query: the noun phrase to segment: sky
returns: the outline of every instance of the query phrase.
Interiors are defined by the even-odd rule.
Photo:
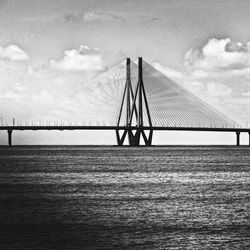
[[[250,19],[250,2],[246,0],[218,0],[214,1],[196,0],[132,0],[87,0],[0,0],[0,123],[5,123],[14,117],[18,121],[33,121],[64,120],[77,121],[82,120],[79,92],[83,92],[92,83],[93,79],[129,57],[134,59],[141,55],[146,61],[212,106],[238,122],[245,127],[250,127],[250,37],[249,29]],[[115,144],[115,134],[111,132],[23,132],[14,132],[13,139],[15,144]],[[162,132],[155,135],[153,143],[189,144],[196,143],[226,144],[235,142],[235,134],[187,133]],[[5,132],[0,132],[0,144],[6,144],[7,137]],[[243,140],[248,141],[245,134]]]

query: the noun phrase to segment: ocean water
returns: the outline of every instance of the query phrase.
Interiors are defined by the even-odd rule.
[[[34,147],[0,147],[0,249],[163,249],[250,249],[250,147],[164,147],[138,148],[59,146],[36,146]]]

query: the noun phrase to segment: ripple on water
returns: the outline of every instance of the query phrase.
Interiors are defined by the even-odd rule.
[[[101,148],[89,147],[20,147],[11,149],[2,148],[0,152],[0,215],[1,226],[0,245],[3,249],[104,249],[116,248],[139,249],[210,249],[246,249],[250,244],[250,169],[249,165],[250,157],[249,150],[226,147],[184,147],[146,148],[138,149],[106,147]]]

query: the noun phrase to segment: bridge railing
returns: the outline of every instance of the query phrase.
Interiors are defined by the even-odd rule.
[[[34,120],[28,121],[18,120],[12,119],[14,120],[5,120],[1,119],[0,123],[0,127],[9,127],[9,126],[13,127],[17,126],[28,127],[44,127],[44,126],[48,127],[52,126],[61,127],[59,126],[65,127],[69,126],[70,127],[76,126],[88,127],[99,126],[97,127],[103,126],[101,127],[110,126],[116,126],[116,123],[111,121],[110,122],[106,121],[70,121],[72,120],[68,121],[60,120],[62,121],[38,120]],[[241,128],[250,129],[250,123],[248,123],[244,126],[245,125],[234,124],[230,126],[223,124],[213,123],[211,122],[210,124],[200,123],[196,124],[192,123],[188,123],[174,122],[176,123],[169,122],[165,122],[163,123],[153,124],[153,127],[162,127],[169,128],[167,127],[186,128]],[[124,124],[120,124],[120,126],[126,126],[125,122]],[[147,126],[149,125],[144,125]]]
[[[83,126],[81,127],[95,126],[99,126],[97,127],[104,126],[115,126],[116,124],[112,122],[102,121],[50,121],[48,120],[44,121],[40,120],[22,121],[17,120],[13,121],[5,120],[4,122],[3,119],[0,123],[0,127],[16,127],[20,126],[25,127],[44,127],[44,126],[48,127],[52,126],[52,127],[56,126],[58,127],[62,126],[63,127],[68,126],[72,127],[73,126],[78,126],[76,127]]]

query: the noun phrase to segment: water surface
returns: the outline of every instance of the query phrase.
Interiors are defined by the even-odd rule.
[[[32,147],[0,147],[0,249],[250,249],[250,149],[246,147],[162,147],[138,148],[60,146],[36,146]]]

